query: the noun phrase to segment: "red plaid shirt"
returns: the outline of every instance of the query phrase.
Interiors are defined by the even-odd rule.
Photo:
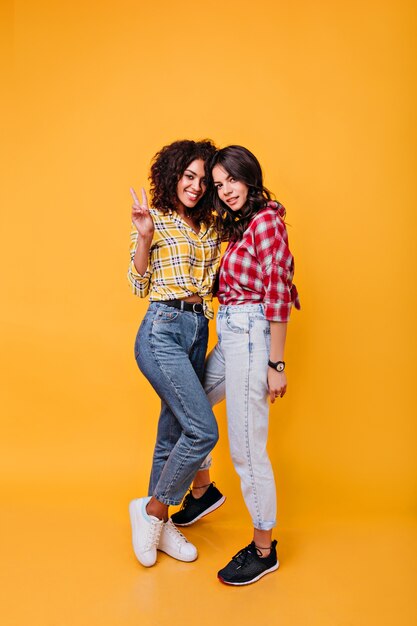
[[[220,304],[231,305],[253,303],[263,303],[266,317],[269,321],[288,322],[292,305],[299,309],[300,305],[297,290],[292,282],[294,271],[294,260],[288,246],[288,236],[283,218],[285,209],[277,202],[270,202],[266,207],[258,212],[252,219],[240,240],[229,243],[221,262],[219,277],[219,288],[217,294]]]

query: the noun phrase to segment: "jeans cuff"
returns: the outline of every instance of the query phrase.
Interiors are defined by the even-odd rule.
[[[276,519],[275,521],[271,521],[253,522],[254,529],[268,531],[273,529],[276,525]]]
[[[212,458],[210,454],[203,460],[203,461],[200,466],[198,471],[207,470],[211,468],[212,464]]]
[[[168,498],[164,496],[155,493],[152,495],[156,498],[155,499],[164,504],[170,506],[175,506],[179,505],[182,501],[183,498],[179,499]]]

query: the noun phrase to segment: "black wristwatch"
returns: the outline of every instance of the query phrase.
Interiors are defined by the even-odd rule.
[[[283,361],[272,362],[270,359],[268,362],[268,366],[274,369],[279,372],[283,372],[285,368],[285,362]]]

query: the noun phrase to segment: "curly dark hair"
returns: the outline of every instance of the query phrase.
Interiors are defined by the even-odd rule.
[[[210,172],[212,189],[211,193],[213,206],[217,213],[215,224],[223,240],[236,241],[242,238],[244,232],[253,216],[263,208],[271,199],[271,194],[263,184],[263,177],[261,167],[256,157],[247,149],[238,145],[231,145],[216,152],[210,163]],[[219,164],[227,173],[238,181],[245,183],[249,188],[247,201],[244,207],[238,212],[232,210],[221,201],[216,190],[213,185],[212,176],[212,169]]]
[[[178,203],[177,190],[177,184],[190,163],[196,159],[202,159],[205,164],[205,169],[208,177],[208,165],[216,151],[216,146],[209,140],[196,141],[186,140],[179,140],[163,147],[153,158],[149,178],[151,182],[150,190],[152,206],[160,210],[165,214],[172,210],[177,210]],[[212,208],[210,194],[205,193],[189,214],[199,223],[203,222],[207,224],[213,222]]]

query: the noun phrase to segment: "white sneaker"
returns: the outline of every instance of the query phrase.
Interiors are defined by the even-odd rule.
[[[136,499],[131,501],[129,505],[129,509],[132,531],[132,540],[134,552],[137,558],[142,565],[149,567],[155,564],[157,555],[157,548],[164,521],[148,514],[146,510],[146,506],[150,499],[150,497]]]
[[[158,546],[158,550],[162,551],[178,560],[189,562],[194,561],[198,555],[196,547],[188,541],[184,535],[177,529],[170,517],[163,525]]]

